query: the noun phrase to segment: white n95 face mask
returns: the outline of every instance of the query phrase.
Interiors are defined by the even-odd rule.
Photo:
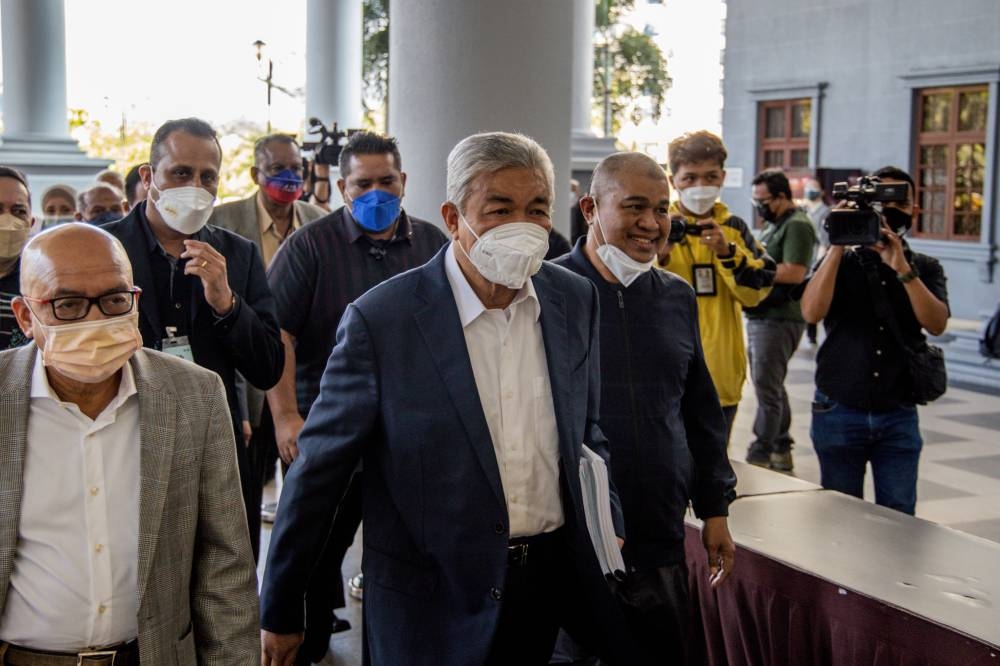
[[[458,245],[482,276],[489,281],[513,289],[521,289],[529,278],[539,271],[543,259],[548,250],[549,236],[545,229],[537,224],[526,222],[516,222],[503,224],[491,229],[479,237],[464,218],[460,213],[462,221],[477,240],[468,253],[459,241]]]
[[[680,200],[685,209],[697,215],[702,215],[710,211],[715,202],[719,196],[721,188],[716,186],[694,186],[682,190],[678,190]]]
[[[174,230],[185,235],[191,235],[196,233],[204,227],[212,213],[215,197],[208,191],[200,187],[186,186],[161,190],[151,183],[150,189],[159,196],[152,202],[168,226]]]
[[[597,249],[597,255],[612,274],[626,287],[630,286],[636,279],[651,269],[656,257],[645,263],[637,262],[621,249],[607,242],[607,238],[600,220],[595,201],[594,214],[595,220],[602,237],[602,244]]]

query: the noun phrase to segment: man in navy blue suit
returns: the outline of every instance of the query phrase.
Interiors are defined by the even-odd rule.
[[[586,527],[578,471],[583,444],[607,458],[608,444],[598,428],[599,366],[597,291],[588,280],[541,261],[547,250],[554,193],[552,164],[542,148],[529,138],[517,134],[487,133],[465,138],[448,158],[447,197],[440,211],[452,239],[429,263],[380,284],[349,306],[342,319],[320,391],[298,440],[300,456],[287,477],[273,533],[262,591],[263,664],[291,664],[302,635],[304,589],[352,472],[362,460],[366,476],[363,491],[366,658],[374,665],[546,664],[560,624],[610,663],[630,663],[623,621],[602,577]],[[618,497],[613,490],[610,499],[618,537],[624,537]]]

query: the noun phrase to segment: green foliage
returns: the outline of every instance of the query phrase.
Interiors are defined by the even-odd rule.
[[[664,56],[652,37],[632,28],[619,29],[617,22],[622,15],[633,8],[635,0],[597,0],[596,27],[594,59],[593,106],[596,115],[603,119],[606,82],[610,78],[609,85],[613,134],[618,132],[626,116],[635,113],[640,103],[645,102],[655,120],[659,118],[666,93],[670,84]]]
[[[389,0],[365,0],[363,7],[363,78],[364,92],[363,99],[365,123],[368,129],[384,130],[388,98],[389,25],[388,18]]]

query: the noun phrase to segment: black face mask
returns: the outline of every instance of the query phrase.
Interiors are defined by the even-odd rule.
[[[883,207],[882,214],[889,227],[896,233],[901,235],[910,229],[912,225],[912,215],[894,207]]]
[[[776,220],[777,216],[771,209],[769,205],[762,204],[758,204],[756,208],[758,215],[764,220],[769,222],[773,222]]]

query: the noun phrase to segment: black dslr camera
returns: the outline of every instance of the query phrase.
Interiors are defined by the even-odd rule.
[[[312,161],[317,164],[337,166],[342,146],[346,138],[361,130],[351,129],[344,131],[339,130],[336,122],[332,124],[332,129],[328,130],[318,118],[312,117],[308,121],[310,127],[308,134],[320,134],[319,140],[312,142],[303,142],[302,151],[308,151],[312,153]]]
[[[855,204],[853,208],[831,210],[825,222],[825,227],[831,245],[871,245],[879,241],[883,235],[880,223],[880,214],[873,208],[872,203],[905,202],[908,197],[908,183],[881,183],[877,177],[862,176],[857,185],[851,186],[846,182],[834,183],[832,197],[839,201],[846,200]]]
[[[677,243],[683,240],[686,235],[699,236],[705,228],[700,225],[693,223],[689,223],[682,217],[673,217],[670,221],[670,230],[668,236],[668,242],[673,243]]]

